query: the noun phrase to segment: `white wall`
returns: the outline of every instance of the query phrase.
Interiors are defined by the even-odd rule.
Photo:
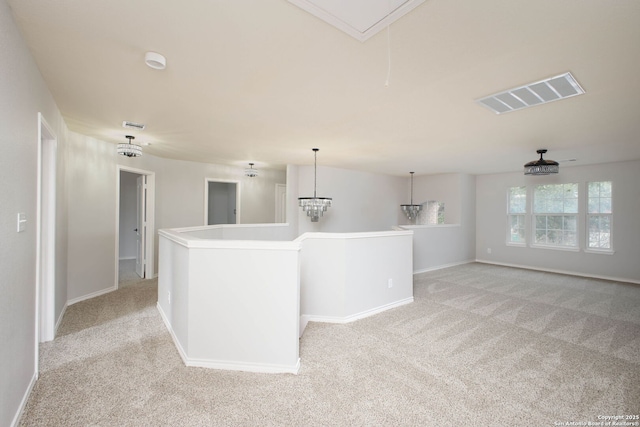
[[[115,275],[116,189],[117,165],[156,173],[155,224],[155,266],[158,260],[158,244],[157,229],[204,225],[204,210],[205,178],[240,181],[242,187],[242,222],[245,223],[247,218],[262,222],[274,221],[275,215],[275,183],[286,183],[286,172],[262,169],[260,178],[248,178],[243,175],[244,168],[166,159],[146,154],[139,158],[129,158],[117,155],[113,144],[70,132],[71,151],[68,155],[69,233],[68,300],[77,300],[114,289],[117,283]],[[252,200],[263,198],[262,189],[273,199],[272,209],[258,210]],[[249,180],[264,179],[265,185],[248,185]]]
[[[139,175],[121,170],[120,180],[119,231],[119,259],[135,258],[137,254],[137,241],[135,229],[137,225],[137,178]]]
[[[444,174],[414,177],[414,203],[422,203],[428,200],[437,200],[445,203],[445,225],[437,226],[402,226],[414,231],[414,272],[422,272],[437,268],[473,261],[475,257],[475,235],[476,231],[475,210],[475,176],[463,174]]]
[[[296,240],[302,243],[300,255],[301,272],[300,283],[301,290],[300,310],[302,331],[307,321],[324,321],[344,323],[374,314],[396,306],[413,302],[412,252],[412,233],[404,231],[387,231],[370,233],[310,233],[302,235]]]
[[[413,198],[414,204],[421,204],[431,200],[445,203],[445,224],[460,224],[462,213],[462,205],[461,182],[463,175],[459,174],[440,174],[436,175],[423,175],[414,177],[414,194]],[[410,190],[407,190],[407,198],[404,204],[409,203]]]
[[[118,282],[115,276],[115,255],[116,187],[116,179],[115,152],[114,145],[78,134],[70,132],[69,145],[68,185],[69,197],[68,264],[68,299],[73,300],[114,288]]]
[[[158,306],[187,366],[201,366],[220,369],[244,370],[262,372],[297,372],[299,367],[299,304],[300,298],[299,255],[300,244],[296,242],[265,242],[247,241],[242,243],[194,239],[189,233],[181,233],[174,230],[163,230],[160,247],[162,255],[158,288]]]
[[[38,112],[41,112],[57,137],[56,220],[56,292],[55,303],[56,319],[62,313],[66,299],[66,191],[64,187],[65,153],[67,130],[63,120],[18,29],[13,21],[9,7],[4,0],[0,0],[0,142],[0,270],[2,277],[0,284],[0,372],[0,425],[9,426],[16,421],[36,375],[36,285],[35,268],[36,262],[37,198]],[[17,234],[17,216],[19,212],[27,214],[26,231]]]
[[[639,220],[640,204],[640,160],[597,165],[566,167],[561,166],[559,174],[541,177],[525,176],[521,172],[517,173],[482,175],[476,178],[477,241],[476,252],[478,260],[549,270],[555,270],[583,275],[628,280],[640,282],[640,224]],[[551,183],[579,183],[582,213],[584,210],[585,182],[611,180],[613,184],[613,245],[616,253],[608,255],[547,249],[506,246],[506,217],[507,188],[514,186],[529,186]],[[582,221],[579,238],[583,243],[585,238],[584,221]],[[491,248],[491,254],[487,254],[487,248]]]
[[[297,208],[298,227],[298,235],[308,232],[351,232],[388,231],[402,219],[400,205],[406,202],[404,195],[409,182],[406,178],[328,167],[318,166],[318,178],[317,197],[332,197],[333,205],[317,223],[312,223],[301,208]],[[313,166],[299,166],[298,171],[298,194],[293,196],[293,200],[288,199],[297,207],[297,197],[313,196],[314,170]]]

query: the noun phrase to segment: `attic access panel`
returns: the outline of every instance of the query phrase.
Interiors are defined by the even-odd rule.
[[[341,30],[360,41],[365,41],[424,2],[426,0],[351,0],[347,1],[341,0],[287,0],[291,3],[299,7],[331,25]]]

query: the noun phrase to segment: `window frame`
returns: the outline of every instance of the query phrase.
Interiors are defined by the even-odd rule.
[[[526,247],[528,243],[527,232],[527,217],[529,212],[528,197],[528,186],[515,186],[507,188],[507,204],[506,209],[507,213],[506,236],[506,245],[513,246]],[[511,208],[513,204],[511,203],[514,189],[524,189],[524,212],[512,212]],[[523,233],[523,241],[516,241],[512,240],[513,236],[512,218],[516,218],[521,219],[521,225]],[[520,224],[518,224],[518,229],[520,229]]]
[[[585,236],[585,246],[584,251],[589,253],[610,254],[614,254],[613,227],[614,199],[613,195],[614,191],[613,181],[609,180],[600,180],[596,181],[586,181],[585,200],[585,228],[584,232]],[[604,183],[608,183],[610,187],[610,193],[608,199],[610,199],[610,207],[609,212],[605,213],[599,212],[595,213],[590,211],[590,202],[592,198],[590,195],[590,184],[601,184]],[[590,228],[591,218],[602,218],[607,217],[609,222],[609,248],[593,247],[590,246],[591,238],[590,234],[591,232]],[[599,195],[597,200],[606,199],[608,197],[603,197]]]

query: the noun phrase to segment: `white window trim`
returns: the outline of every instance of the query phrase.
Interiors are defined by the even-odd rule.
[[[584,214],[585,220],[585,226],[584,233],[585,243],[584,252],[588,253],[610,255],[615,254],[613,235],[614,222],[613,217],[615,211],[614,206],[614,201],[615,187],[613,184],[613,180],[609,179],[603,179],[605,180],[586,181],[585,184]],[[593,248],[589,247],[589,217],[592,215],[608,215],[611,217],[610,224],[610,248]],[[602,214],[600,213],[589,213],[589,183],[596,183],[605,182],[611,182],[611,212]]]

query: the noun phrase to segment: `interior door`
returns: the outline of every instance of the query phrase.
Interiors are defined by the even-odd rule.
[[[145,194],[144,175],[137,176],[136,209],[136,226],[135,230],[136,234],[136,274],[142,278],[145,278],[144,241],[144,237],[146,225],[145,222]]]

